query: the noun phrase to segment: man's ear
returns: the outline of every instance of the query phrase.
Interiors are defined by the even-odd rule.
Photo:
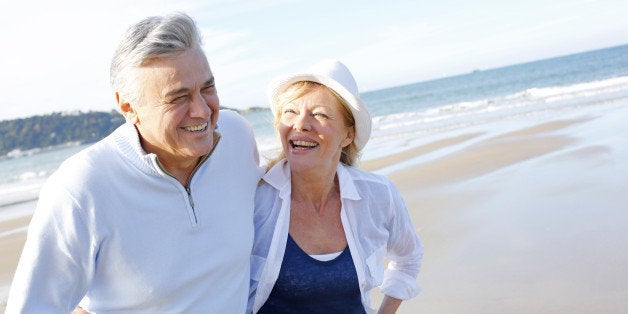
[[[134,108],[119,92],[115,92],[116,102],[117,100],[118,106],[118,107],[123,116],[125,117],[126,121],[131,123],[136,124],[139,120],[137,113]]]

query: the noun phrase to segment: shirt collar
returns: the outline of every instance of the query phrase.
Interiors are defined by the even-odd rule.
[[[354,181],[349,171],[349,167],[339,162],[337,169],[337,173],[340,189],[340,195],[342,199],[360,200],[361,198]]]
[[[280,191],[279,196],[283,199],[290,195],[291,189],[290,183],[291,181],[291,175],[289,167],[286,159],[282,159],[269,170],[266,173],[262,178],[264,181],[276,189]]]
[[[291,188],[290,184],[291,180],[291,175],[287,159],[283,159],[274,166],[263,176],[263,180],[276,189],[280,191],[279,196],[283,199],[290,196]],[[351,175],[348,169],[349,167],[339,162],[336,172],[337,172],[340,189],[340,197],[344,199],[358,200],[361,199]]]

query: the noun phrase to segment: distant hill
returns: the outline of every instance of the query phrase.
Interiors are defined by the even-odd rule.
[[[117,111],[105,112],[91,112],[55,113],[5,121],[0,121],[0,156],[17,155],[21,152],[39,148],[53,147],[70,143],[89,143],[97,141],[103,138],[124,122],[123,117]]]
[[[251,107],[247,109],[237,110],[239,109],[224,108],[234,110],[238,112],[243,115],[245,115],[261,111],[271,110],[267,107]]]
[[[84,144],[95,142],[108,135],[119,126],[124,123],[124,119],[118,111],[104,112],[91,111],[87,112],[55,113],[4,121],[0,121],[0,158],[18,156],[24,152],[32,150],[65,145],[69,143]],[[238,111],[241,115],[268,109],[259,107],[254,107],[244,110],[237,110],[229,108],[221,108]]]

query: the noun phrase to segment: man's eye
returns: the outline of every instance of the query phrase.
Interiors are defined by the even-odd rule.
[[[202,88],[201,92],[205,94],[213,93],[215,90],[215,85],[210,85],[208,86],[207,86],[203,88]]]
[[[187,100],[187,96],[181,96],[174,98],[171,102],[171,103],[178,104],[184,103]]]

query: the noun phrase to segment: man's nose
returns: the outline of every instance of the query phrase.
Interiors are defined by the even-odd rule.
[[[192,117],[196,118],[198,117],[202,118],[206,118],[210,115],[212,111],[203,97],[199,94],[194,97],[190,105],[189,113],[191,118]]]

